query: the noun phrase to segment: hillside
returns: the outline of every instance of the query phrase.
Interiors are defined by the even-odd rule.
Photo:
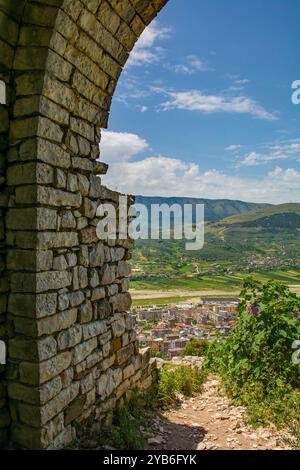
[[[152,204],[164,204],[166,203],[170,206],[174,204],[178,204],[182,207],[186,204],[193,204],[191,205],[201,204],[205,204],[205,220],[212,222],[222,220],[222,219],[254,211],[267,209],[273,207],[269,204],[264,204],[244,202],[243,201],[222,199],[218,200],[208,199],[181,197],[158,197],[136,196],[136,203],[145,205],[149,211]]]
[[[198,252],[185,250],[185,242],[181,240],[156,240],[138,241],[133,255],[134,269],[134,286],[146,288],[147,284],[156,285],[183,285],[192,284],[195,288],[198,282],[209,286],[217,282],[231,283],[235,275],[238,279],[243,274],[259,272],[265,278],[271,277],[286,280],[291,284],[299,284],[300,258],[300,204],[284,204],[276,206],[267,206],[223,219],[206,223],[204,248]],[[284,272],[294,272],[286,277]]]
[[[248,226],[249,223],[253,222],[257,225],[262,224],[263,226],[268,219],[280,222],[280,218],[282,218],[282,222],[278,224],[283,226],[284,220],[283,216],[286,217],[286,220],[299,220],[298,217],[300,217],[300,203],[291,203],[289,204],[284,204],[262,208],[258,210],[251,210],[248,212],[240,214],[236,216],[231,216],[221,221],[220,224],[225,226],[229,225],[233,225]]]

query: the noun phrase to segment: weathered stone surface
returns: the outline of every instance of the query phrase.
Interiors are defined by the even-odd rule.
[[[60,255],[60,256],[55,257],[53,261],[53,269],[57,271],[64,271],[68,268],[68,264],[64,255]]]
[[[69,352],[62,352],[53,358],[40,364],[40,382],[43,383],[50,380],[58,375],[64,370],[68,368],[71,362],[72,358],[72,354]]]
[[[114,282],[116,277],[115,272],[115,266],[110,266],[109,264],[105,264],[101,270],[100,273],[100,281],[102,285],[106,285],[111,284]]]
[[[124,368],[123,373],[123,380],[125,380],[129,378],[133,375],[134,375],[135,371],[135,369],[133,365],[134,364],[129,364],[128,366]]]
[[[77,246],[79,245],[78,236],[77,232],[60,232],[56,233],[52,232],[39,232],[37,238],[38,248],[46,250],[52,248],[64,248]]]
[[[0,256],[1,291],[6,293],[0,299],[0,312],[3,319],[8,309],[8,325],[1,321],[0,334],[9,334],[8,396],[12,426],[5,411],[0,411],[0,442],[3,435],[11,436],[15,444],[23,448],[52,448],[64,446],[74,438],[73,420],[86,420],[95,411],[98,416],[112,409],[134,384],[142,387],[149,382],[152,371],[147,366],[148,356],[138,357],[133,321],[122,314],[130,308],[129,283],[130,267],[127,261],[131,256],[133,242],[129,240],[98,240],[96,210],[101,202],[112,202],[118,211],[119,194],[103,186],[100,176],[106,173],[107,165],[99,159],[100,128],[107,127],[110,106],[117,81],[131,49],[144,28],[166,0],[54,0],[27,2],[16,2],[13,9],[3,0],[0,9],[0,67],[6,86],[7,105],[0,107],[0,181],[0,217],[5,213],[5,224],[0,222],[0,242],[6,240],[9,247],[6,266]],[[97,388],[97,400],[104,400],[103,407],[95,410]],[[1,393],[0,409],[5,408]]]
[[[49,290],[55,290],[61,288],[70,286],[71,282],[71,277],[70,272],[66,271],[50,271],[48,272],[38,273],[36,277],[36,288],[37,292],[43,292]]]
[[[125,277],[129,276],[131,272],[131,268],[129,263],[125,261],[120,261],[118,264],[117,273],[118,277]]]
[[[125,326],[125,320],[124,318],[120,318],[112,322],[112,329],[114,337],[118,337],[122,336],[125,331],[126,327]]]
[[[93,317],[93,309],[92,304],[90,301],[86,301],[81,307],[79,311],[79,317],[80,323],[87,323],[91,321]]]
[[[116,364],[120,365],[124,363],[133,355],[134,351],[134,346],[133,347],[132,343],[116,352]]]
[[[61,215],[61,225],[62,229],[75,229],[76,227],[76,220],[71,211],[63,211]]]
[[[93,301],[100,300],[105,298],[105,289],[101,287],[93,289],[92,293],[92,297],[91,300]]]
[[[101,375],[97,383],[97,387],[96,389],[97,393],[103,401],[106,397],[109,397],[115,389],[120,383],[122,379],[122,370],[120,369],[110,369],[105,373],[101,374]]]
[[[58,189],[54,189],[49,187],[39,186],[38,191],[37,197],[40,204],[47,204],[51,206],[58,206],[56,207],[68,206],[77,208],[81,206],[82,198],[80,194],[78,193],[75,194],[70,192],[64,191]]]
[[[72,402],[79,392],[79,383],[75,382],[69,387],[63,390],[54,398],[41,408],[41,419],[42,425],[46,423],[62,410],[71,402]]]
[[[73,357],[73,363],[74,365],[78,364],[84,360],[97,346],[97,339],[98,338],[94,337],[78,345],[74,348]]]
[[[58,335],[57,340],[57,345],[59,350],[62,350],[71,348],[80,343],[82,336],[82,330],[81,325],[73,325],[72,327],[67,330],[63,331]]]
[[[65,425],[69,424],[75,419],[79,416],[80,416],[84,408],[84,407],[86,400],[86,396],[82,395],[78,397],[68,406],[68,407],[65,412]]]
[[[77,291],[75,292],[71,292],[73,293],[69,294],[69,299],[71,307],[76,307],[80,305],[84,302],[85,298],[84,293],[81,291]]]
[[[115,248],[111,248],[110,252],[111,254],[111,258],[112,262],[120,261],[124,258],[125,254],[125,249],[122,247],[117,247]]]
[[[106,322],[104,321],[97,321],[92,323],[86,324],[82,326],[83,338],[85,340],[106,333],[107,329]]]
[[[120,293],[110,298],[110,301],[112,305],[114,313],[115,312],[124,312],[130,310],[132,301],[129,293]]]

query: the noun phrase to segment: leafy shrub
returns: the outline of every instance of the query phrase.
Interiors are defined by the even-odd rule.
[[[159,352],[157,348],[151,348],[150,350],[150,354],[151,358],[159,358],[166,361],[170,361],[170,356],[164,352],[163,351]]]
[[[242,301],[239,307],[238,322],[231,336],[223,340],[218,338],[212,343],[208,350],[205,362],[205,368],[212,372],[220,374],[227,394],[246,406],[252,423],[261,424],[273,422],[279,426],[283,426],[290,420],[300,421],[300,392],[299,365],[292,363],[293,342],[300,339],[300,299],[285,286],[273,281],[269,281],[264,285],[249,278],[245,282],[241,293]]]
[[[170,405],[176,402],[176,397],[177,393],[181,393],[185,396],[192,396],[194,393],[202,391],[203,384],[205,380],[205,374],[200,369],[187,366],[179,366],[167,365],[160,370],[159,375],[157,394],[158,400],[161,403],[165,405]]]
[[[184,356],[197,356],[201,357],[204,356],[209,346],[209,341],[201,339],[191,339],[190,341],[185,347],[182,354]]]

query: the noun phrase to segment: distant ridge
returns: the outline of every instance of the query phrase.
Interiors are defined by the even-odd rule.
[[[252,224],[265,226],[267,225],[271,225],[271,223],[282,225],[284,228],[284,224],[289,222],[291,224],[296,223],[295,227],[300,227],[300,203],[288,203],[286,204],[282,204],[259,209],[260,210],[252,210],[246,213],[242,213],[238,215],[228,217],[221,221],[222,225],[227,226],[255,226]],[[288,224],[286,227],[288,228]]]
[[[205,204],[205,220],[208,222],[216,222],[229,217],[236,216],[252,211],[256,211],[273,207],[271,204],[253,203],[238,200],[222,199],[208,199],[184,197],[170,197],[140,196],[136,196],[136,203],[145,205],[149,209],[152,204],[162,204],[166,203],[169,205],[178,204],[183,207],[186,204]]]

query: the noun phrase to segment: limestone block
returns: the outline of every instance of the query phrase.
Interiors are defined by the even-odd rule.
[[[123,312],[128,311],[130,310],[132,301],[129,293],[120,293],[110,298],[110,302],[112,306],[114,312]]]
[[[84,395],[80,395],[82,396],[79,396],[69,405],[65,411],[65,425],[68,425],[82,414],[86,400],[86,396]]]
[[[121,247],[117,247],[115,248],[111,248],[110,251],[112,263],[113,262],[121,261],[124,258],[125,254],[125,249]]]
[[[83,325],[82,327],[84,340],[98,336],[104,333],[106,333],[107,329],[106,322],[104,321],[96,321],[91,323]]]
[[[117,272],[118,277],[126,277],[130,275],[131,271],[131,267],[129,263],[125,261],[119,261],[118,265]]]
[[[134,353],[134,348],[132,344],[128,344],[130,345],[126,346],[118,351],[116,354],[116,363],[117,365],[121,365],[128,361]]]
[[[74,365],[78,364],[86,359],[87,356],[92,353],[93,350],[96,349],[97,345],[97,339],[98,338],[94,337],[78,345],[74,348],[73,359],[73,363]]]
[[[115,270],[115,266],[109,265],[110,264],[105,264],[100,271],[100,281],[102,285],[106,285],[111,284],[115,281],[116,275]]]
[[[73,380],[74,376],[74,371],[73,367],[70,367],[62,372],[60,376],[62,383],[62,387],[65,388],[70,386]]]
[[[71,211],[69,210],[65,210],[67,211],[63,211],[60,216],[61,218],[61,228],[64,229],[75,229],[76,227],[76,220]]]
[[[81,325],[74,325],[67,330],[63,331],[58,335],[57,340],[58,349],[61,350],[72,348],[80,342],[82,338],[82,330]]]
[[[91,321],[93,317],[93,311],[92,304],[90,301],[86,301],[80,308],[79,313],[79,319],[80,323],[87,323]]]
[[[92,295],[91,300],[94,301],[100,300],[105,298],[105,289],[102,287],[97,287],[92,290]]]
[[[93,246],[90,252],[89,259],[89,263],[91,267],[99,267],[103,265],[105,257],[105,253],[104,246],[102,242],[98,242],[95,246]]]
[[[53,269],[57,271],[64,271],[68,268],[68,264],[64,255],[60,255],[56,257],[54,257],[53,264]]]
[[[124,318],[120,318],[115,321],[112,322],[112,329],[114,337],[118,337],[122,336],[125,331],[126,327],[125,326],[125,320]]]
[[[129,364],[128,366],[124,368],[123,373],[123,380],[125,380],[129,378],[134,375],[135,371],[135,369],[133,365],[134,364]]]
[[[71,307],[76,307],[80,305],[84,302],[85,298],[85,296],[83,292],[81,291],[77,291],[69,294],[69,298]]]

